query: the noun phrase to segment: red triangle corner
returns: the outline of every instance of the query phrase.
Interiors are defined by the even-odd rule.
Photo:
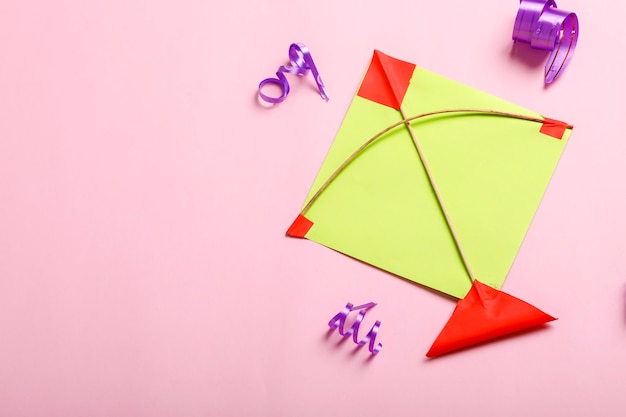
[[[398,110],[399,110],[409,85],[415,69],[415,64],[409,63],[389,56],[375,49],[373,56],[365,76],[357,93],[358,96]]]
[[[481,283],[476,279],[466,297],[460,300],[450,318],[426,355],[428,357],[438,356],[483,342],[487,341],[535,327],[556,319],[533,306],[521,300],[501,291]]]
[[[557,120],[544,117],[544,121],[540,129],[540,132],[553,137],[560,140],[563,136],[566,130],[569,126],[567,123]]]
[[[304,238],[313,225],[315,224],[301,214],[299,214],[295,220],[289,228],[286,233],[287,236],[299,238]]]

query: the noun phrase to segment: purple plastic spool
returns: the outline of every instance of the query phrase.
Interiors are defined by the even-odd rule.
[[[528,43],[534,48],[552,51],[545,65],[545,81],[547,85],[555,80],[560,73],[565,70],[573,55],[576,46],[579,33],[579,22],[575,13],[559,10],[554,0],[520,0],[520,7],[517,14],[512,35],[513,40]]]

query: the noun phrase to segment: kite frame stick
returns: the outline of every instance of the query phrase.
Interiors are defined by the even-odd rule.
[[[482,109],[452,109],[429,112],[407,118],[402,108],[400,110],[403,120],[393,124],[384,129],[365,142],[346,159],[322,185],[301,210],[301,214],[304,215],[338,175],[359,155],[372,143],[390,131],[402,125],[406,125],[408,129],[436,197],[463,263],[466,270],[471,280],[475,280],[464,253],[440,194],[439,190],[433,178],[430,168],[427,163],[416,137],[410,122],[426,117],[444,114],[468,113],[468,115],[487,115],[525,120],[540,123],[545,122],[544,118],[536,117],[513,113]],[[573,125],[567,124],[566,129],[572,129]]]
[[[406,126],[412,139],[419,156],[421,162],[426,173],[431,187],[435,195],[441,210],[444,216],[446,223],[454,241],[455,245],[465,269],[468,274],[471,281],[473,282],[475,278],[459,239],[448,212],[443,201],[442,197],[431,170],[428,164],[423,151],[417,139],[417,137],[410,123],[411,122],[406,122]],[[403,119],[407,119],[403,108],[400,106],[399,110]]]

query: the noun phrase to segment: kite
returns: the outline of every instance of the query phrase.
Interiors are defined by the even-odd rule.
[[[436,356],[543,324],[554,318],[529,304],[500,290],[522,242],[574,126],[538,114],[375,50],[370,64],[299,214],[287,232],[288,236],[308,239],[420,285],[460,299],[451,317],[426,356]]]

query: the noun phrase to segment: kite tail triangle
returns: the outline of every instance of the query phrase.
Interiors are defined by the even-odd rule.
[[[288,236],[298,238],[305,238],[309,230],[310,230],[314,223],[301,214],[299,214],[287,231],[286,234]]]
[[[428,357],[435,357],[491,340],[516,333],[539,326],[556,319],[533,306],[521,300],[501,291],[481,283],[475,280],[468,294],[462,299],[458,303],[450,318],[426,355]]]

